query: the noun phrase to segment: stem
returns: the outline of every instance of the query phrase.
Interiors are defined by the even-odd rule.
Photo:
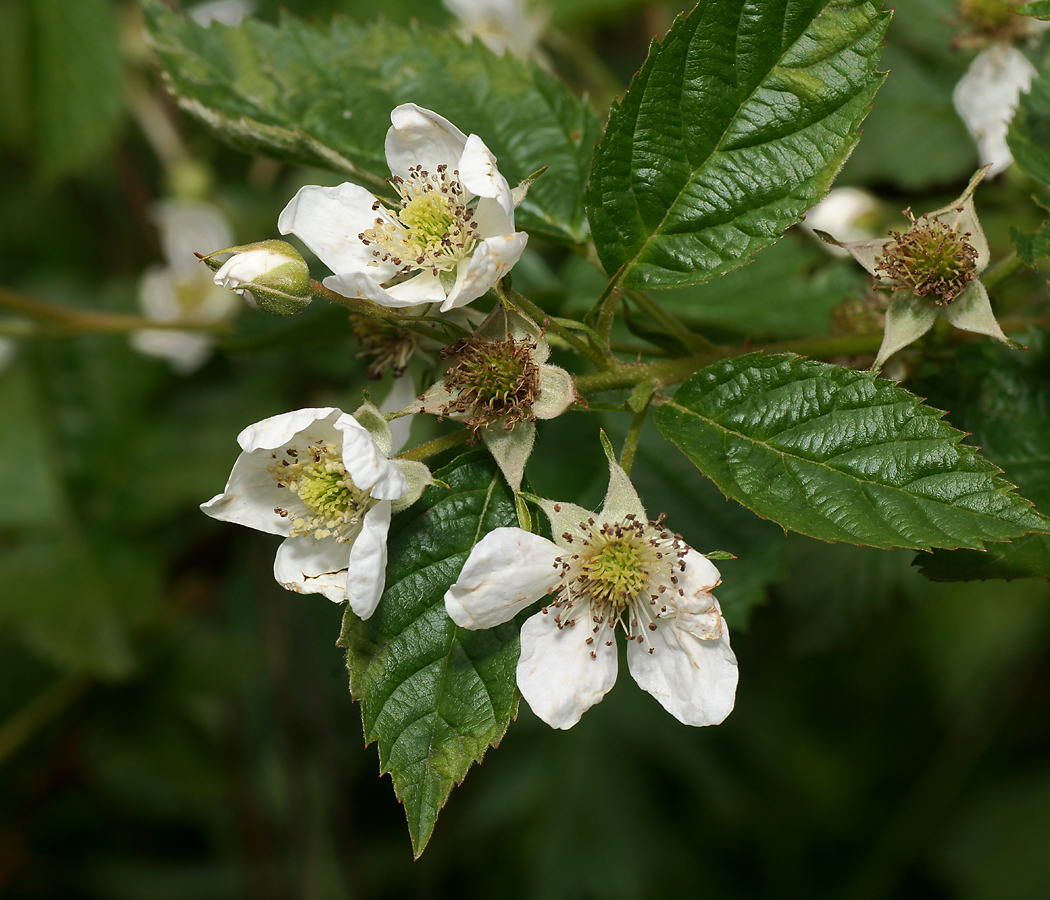
[[[647,315],[663,328],[665,332],[679,339],[689,349],[696,351],[712,350],[717,346],[702,335],[695,333],[676,317],[669,313],[646,293],[642,291],[628,291],[627,296]]]
[[[623,289],[620,283],[621,273],[618,272],[614,278],[610,281],[599,300],[600,306],[596,329],[604,349],[608,350],[611,346],[611,336],[617,308],[623,293]]]
[[[435,319],[419,316],[406,316],[366,299],[347,297],[330,290],[316,280],[311,280],[311,290],[314,295],[342,306],[355,314],[386,320],[400,328],[432,339],[436,337],[436,326],[450,328],[459,332],[461,336],[466,336],[470,333],[446,319]]]
[[[564,340],[578,352],[586,357],[599,368],[608,368],[608,361],[605,356],[598,352],[587,342],[562,325],[552,319],[546,312],[519,293],[512,289],[511,293],[514,303],[525,311],[539,324],[549,320],[549,329]]]
[[[0,307],[55,326],[62,332],[111,332],[123,333],[149,329],[227,333],[233,331],[233,325],[225,322],[214,322],[160,321],[137,315],[111,313],[78,309],[37,299],[0,286]]]
[[[625,440],[621,456],[620,464],[625,473],[629,476],[637,448],[641,430],[647,415],[649,407],[649,401],[647,400],[645,406],[636,413],[633,418]]]
[[[991,291],[1000,282],[1025,266],[1015,251],[987,271],[980,279],[987,291]]]
[[[460,431],[445,435],[400,454],[395,458],[406,460],[420,461],[467,442],[473,437],[470,429],[465,428]]]

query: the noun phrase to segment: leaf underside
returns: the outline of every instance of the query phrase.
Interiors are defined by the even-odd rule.
[[[875,71],[889,17],[868,0],[702,0],[691,13],[678,19],[662,42],[653,42],[649,57],[620,104],[613,107],[607,131],[595,151],[586,205],[600,259],[608,274],[624,268],[624,285],[635,288],[660,288],[702,283],[745,263],[752,254],[775,241],[822,198],[859,137],[859,127],[884,76]]]
[[[381,774],[391,773],[396,794],[404,806],[416,857],[425,849],[439,813],[454,786],[462,781],[471,765],[502,738],[518,706],[515,672],[519,651],[519,624],[513,621],[486,631],[468,631],[457,627],[446,615],[443,596],[457,577],[473,545],[492,529],[517,524],[514,502],[489,454],[477,451],[460,457],[434,475],[448,486],[431,485],[415,505],[392,521],[386,588],[375,614],[364,622],[347,608],[339,645],[346,648],[352,695],[360,701],[366,743],[378,742]]]
[[[1001,471],[960,440],[965,436],[943,419],[943,414],[894,383],[863,372],[788,355],[766,356],[754,354],[719,363],[692,376],[656,414],[657,426],[729,497],[784,528],[827,541],[841,541],[883,548],[983,548],[983,541],[1006,541],[1031,531],[1047,531],[1050,522],[999,476]]]
[[[593,146],[601,128],[586,99],[576,100],[562,84],[530,62],[497,55],[478,42],[467,43],[449,33],[417,24],[404,28],[388,22],[358,23],[336,16],[329,26],[314,25],[285,14],[277,27],[247,18],[237,29],[214,23],[205,29],[154,0],[143,0],[148,32],[169,87],[182,107],[237,147],[335,171],[376,191],[389,191],[384,181],[389,175],[383,148],[392,108],[408,101],[441,113],[466,133],[478,133],[498,158],[501,171],[513,185],[545,166],[548,171],[534,183],[516,214],[518,226],[567,242],[582,243],[588,231],[582,196]]]

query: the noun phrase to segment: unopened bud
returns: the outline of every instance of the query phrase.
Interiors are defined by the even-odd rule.
[[[281,241],[269,240],[252,244],[228,248],[211,254],[203,260],[210,265],[210,257],[228,253],[234,253],[215,273],[214,280],[217,285],[237,291],[252,307],[277,316],[288,317],[302,312],[312,300],[309,269],[303,257],[290,245]]]

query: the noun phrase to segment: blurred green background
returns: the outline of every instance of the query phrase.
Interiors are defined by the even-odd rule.
[[[196,507],[224,487],[242,426],[301,405],[356,405],[365,386],[382,398],[388,383],[368,383],[346,315],[319,302],[291,323],[245,311],[205,365],[186,376],[130,347],[127,333],[88,333],[0,312],[0,850],[0,897],[118,900],[455,897],[573,898],[726,897],[1041,899],[1050,895],[1050,586],[1039,580],[937,586],[919,576],[911,553],[826,545],[791,535],[728,502],[648,426],[634,471],[648,510],[666,513],[692,545],[733,551],[720,591],[742,671],[736,710],[722,727],[694,730],[675,722],[627,678],[571,732],[552,732],[522,705],[517,723],[453,794],[424,856],[414,863],[401,810],[362,735],[337,640],[342,609],[321,598],[281,592],[270,574],[276,539],[209,520]],[[239,242],[274,237],[277,215],[299,184],[326,176],[237,154],[180,113],[153,75],[134,3],[117,0],[0,0],[0,287],[91,313],[136,314],[142,270],[164,261],[150,206],[166,196],[206,198],[228,217]],[[952,49],[951,0],[906,0],[891,27],[882,68],[893,68],[839,183],[866,186],[882,199],[888,225],[901,207],[934,208],[951,197],[976,165],[976,153],[951,104],[951,91],[973,54]],[[744,339],[758,311],[775,308],[764,334],[820,334],[833,307],[866,291],[860,271],[794,232],[743,270],[669,302],[680,314]],[[1004,395],[1024,413],[1034,446],[1050,447],[1050,349],[1036,330],[1022,364],[996,346],[948,348],[910,384],[980,442],[1016,482],[1010,446],[992,452]],[[555,5],[552,63],[580,77],[564,47],[582,39],[624,85],[680,5],[574,0]],[[575,444],[593,436],[597,417],[574,412],[544,425],[529,473],[538,494],[597,504],[606,478],[597,452],[581,459]],[[589,307],[597,277],[564,249],[533,241],[514,282],[551,312]],[[1009,252],[1009,225],[1035,226],[1032,185],[1013,169],[977,196],[995,255]],[[303,17],[374,16],[375,4],[361,0],[289,0],[280,5]],[[386,0],[387,17],[451,23],[439,2]],[[1011,312],[1045,301],[1045,275],[1030,274],[1002,294]],[[1050,485],[1028,482],[1023,491],[1050,513]],[[626,415],[605,413],[603,425],[622,436]],[[275,20],[278,3],[261,0],[256,15]],[[1019,387],[1006,376],[1020,365],[1027,375]]]

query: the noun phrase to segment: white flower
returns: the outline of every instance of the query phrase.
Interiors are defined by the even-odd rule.
[[[16,343],[11,339],[0,337],[0,374],[6,369],[13,359],[16,351]]]
[[[391,308],[441,302],[442,312],[466,305],[484,294],[518,262],[528,235],[514,230],[514,206],[511,188],[496,166],[496,159],[477,135],[466,136],[441,116],[411,103],[394,108],[386,141],[386,157],[392,173],[391,183],[402,199],[393,210],[361,186],[345,183],[336,187],[305,186],[300,190],[279,217],[279,231],[299,237],[335,274],[324,279],[324,286],[345,296],[365,298]]]
[[[904,233],[894,232],[890,237],[854,242],[841,242],[822,232],[817,232],[823,239],[846,250],[870,273],[876,277],[876,286],[895,288],[886,316],[884,338],[873,367],[877,369],[892,355],[930,330],[938,316],[943,316],[956,328],[993,337],[1013,347],[1018,346],[1005,335],[994,316],[986,289],[979,278],[990,262],[990,250],[974,208],[973,192],[986,173],[988,166],[977,172],[960,197],[947,206],[916,218],[906,209],[912,226]]]
[[[610,485],[603,509],[596,514],[569,503],[539,502],[550,520],[554,542],[518,528],[495,528],[474,547],[458,578],[445,595],[446,611],[456,624],[471,629],[489,628],[513,618],[520,610],[550,595],[550,603],[523,623],[517,684],[533,711],[554,728],[569,728],[612,687],[617,674],[616,627],[622,628],[628,638],[628,667],[635,680],[681,722],[697,726],[721,723],[733,708],[739,670],[718,602],[711,592],[721,580],[714,565],[657,522],[649,521],[634,488],[621,468],[610,458]]]
[[[977,144],[981,163],[990,165],[989,174],[993,176],[1006,169],[1014,160],[1006,140],[1009,125],[1014,115],[1021,93],[1028,90],[1037,71],[1021,51],[1007,43],[997,42],[976,56],[953,92],[954,105]]]
[[[216,250],[232,244],[232,235],[223,215],[213,205],[176,201],[157,203],[151,212],[157,227],[166,264],[147,267],[140,280],[139,291],[140,304],[147,317],[163,322],[182,322],[205,324],[227,320],[237,313],[241,305],[236,296],[214,284],[209,270],[200,264],[194,252]],[[131,336],[131,343],[141,352],[167,359],[178,373],[187,374],[200,367],[210,355],[216,339],[213,335],[187,331],[146,329]]]
[[[472,335],[451,345],[444,355],[451,357],[452,363],[442,378],[420,398],[419,412],[435,414],[462,421],[479,434],[500,467],[512,490],[519,490],[527,461],[534,445],[537,419],[551,419],[561,414],[574,402],[576,395],[571,376],[562,368],[546,364],[550,351],[541,329],[524,314],[498,305]]]
[[[392,511],[411,505],[431,478],[423,464],[388,459],[391,434],[379,411],[367,404],[354,417],[334,408],[305,408],[269,418],[243,429],[237,439],[242,449],[224,492],[200,507],[211,517],[286,537],[275,556],[274,575],[284,588],[301,593],[320,593],[336,603],[346,600],[361,619],[372,615],[385,586],[386,540]]]
[[[534,50],[544,24],[543,17],[526,15],[523,0],[444,0],[445,6],[460,19],[464,26],[465,36],[476,36],[493,51],[500,54],[508,50],[515,55],[525,57]]]

